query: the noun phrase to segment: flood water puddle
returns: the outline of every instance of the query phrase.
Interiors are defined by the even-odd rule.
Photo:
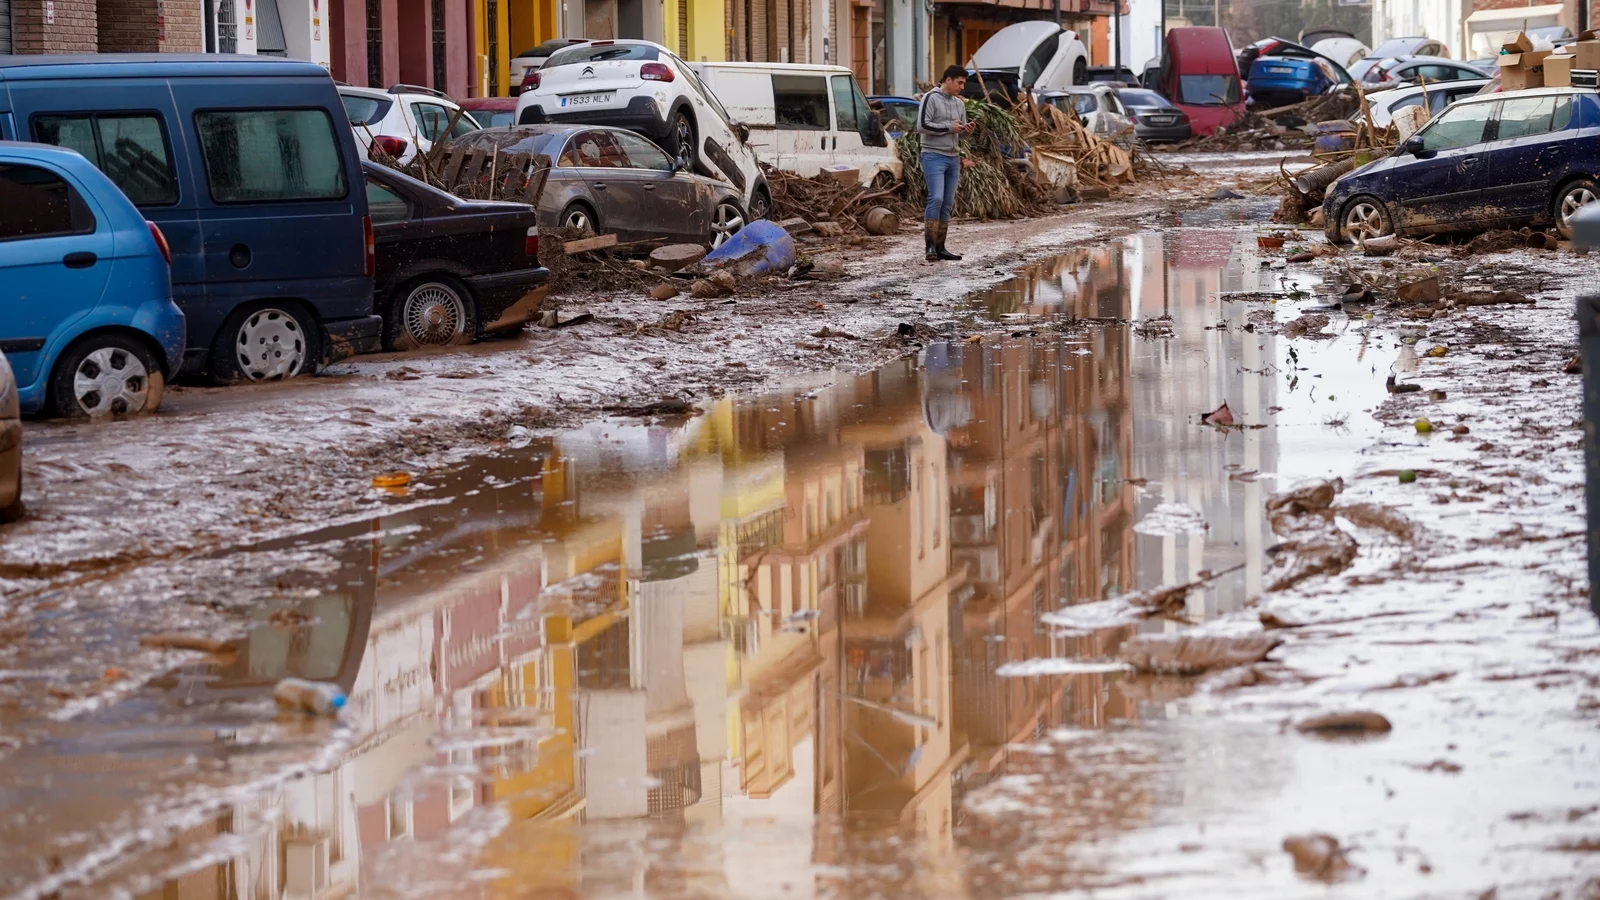
[[[254,550],[279,575],[248,636],[226,660],[183,667],[119,705],[91,713],[4,761],[4,808],[28,811],[1,827],[0,893],[63,884],[67,896],[397,896],[662,897],[965,896],[1093,886],[1096,877],[1065,856],[1001,872],[1003,785],[1038,775],[1038,741],[1104,735],[1078,763],[1094,778],[1059,794],[1077,835],[1137,828],[1183,797],[1183,787],[1149,779],[1161,742],[1123,746],[1118,736],[1178,714],[1173,701],[1108,671],[1004,678],[998,669],[1041,659],[1102,659],[1141,625],[1074,639],[1052,635],[1039,616],[1060,607],[1228,571],[1188,600],[1195,621],[1240,608],[1260,593],[1271,535],[1262,504],[1281,485],[1347,471],[1376,433],[1370,415],[1403,348],[1396,335],[1370,333],[1359,313],[1330,312],[1325,336],[1290,341],[1277,330],[1314,302],[1312,289],[1259,266],[1253,229],[1183,228],[1072,251],[974,299],[976,315],[1019,325],[1019,334],[939,344],[867,375],[820,377],[768,395],[719,399],[696,416],[646,422],[609,420],[422,477],[388,502],[392,512]],[[338,724],[276,719],[270,686],[287,675],[341,683],[351,699]],[[1217,741],[1249,751],[1271,737],[1219,727]],[[1221,431],[1198,421],[1226,400],[1239,426]]]

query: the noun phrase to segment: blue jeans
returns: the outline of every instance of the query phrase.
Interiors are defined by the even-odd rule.
[[[956,193],[961,171],[961,159],[957,156],[951,156],[940,153],[922,152],[920,158],[928,194],[923,218],[928,221],[946,221],[950,218],[955,205]]]

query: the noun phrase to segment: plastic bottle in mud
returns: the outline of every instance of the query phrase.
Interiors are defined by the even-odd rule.
[[[332,716],[346,703],[346,697],[338,685],[295,678],[284,678],[274,688],[274,697],[278,707],[321,716]]]

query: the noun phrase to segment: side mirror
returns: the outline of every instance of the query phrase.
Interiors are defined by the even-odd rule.
[[[750,136],[750,130],[748,125],[741,122],[734,124],[734,131],[741,143],[748,143]]]
[[[1399,145],[1399,151],[1404,154],[1419,156],[1425,151],[1425,145],[1421,137],[1417,135],[1409,137]]]

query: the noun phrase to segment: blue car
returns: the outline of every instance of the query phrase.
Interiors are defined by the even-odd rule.
[[[1325,232],[1331,241],[1362,240],[1389,234],[1414,235],[1553,224],[1570,240],[1572,215],[1600,194],[1600,95],[1592,88],[1545,88],[1459,99],[1386,156],[1339,178],[1324,199]]]
[[[1269,108],[1293,104],[1323,93],[1341,81],[1330,63],[1322,59],[1310,57],[1265,56],[1257,59],[1250,66],[1247,81],[1249,100],[1254,106]]]
[[[0,141],[0,345],[14,373],[22,413],[49,411],[68,416],[102,416],[154,411],[159,407],[166,379],[175,374],[184,359],[185,319],[172,297],[168,251],[164,237],[103,172],[75,151],[37,144]]]

